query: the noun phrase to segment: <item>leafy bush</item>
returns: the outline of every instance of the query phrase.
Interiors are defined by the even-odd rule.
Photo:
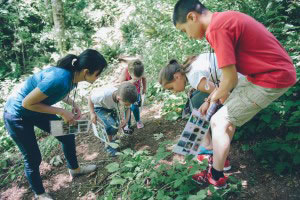
[[[121,48],[119,43],[116,43],[112,45],[111,46],[107,44],[103,44],[103,45],[100,51],[101,53],[108,62],[111,62],[117,59],[119,55],[123,52],[122,48]]]
[[[22,74],[30,72],[33,67],[40,66],[53,61],[51,58],[51,53],[58,52],[58,48],[55,43],[56,37],[53,27],[53,19],[51,11],[51,0],[50,5],[46,5],[46,1],[28,1],[23,0],[14,2],[8,1],[1,2],[0,11],[0,43],[1,47],[0,56],[2,58],[0,62],[1,67],[0,72],[1,79],[6,77],[15,78],[19,78]],[[92,36],[96,31],[100,27],[113,24],[114,20],[120,13],[120,8],[116,6],[117,4],[110,1],[96,1],[92,4],[85,0],[70,0],[64,2],[64,13],[66,42],[67,50],[77,48],[86,48],[91,46],[93,42]],[[99,20],[96,16],[100,13],[94,13],[94,17],[89,15],[99,8],[105,12]],[[106,24],[100,23],[101,19]],[[109,12],[110,17],[107,16]]]
[[[46,24],[44,22],[38,12],[39,8],[35,2],[21,1],[13,2],[5,2],[1,4],[0,11],[0,27],[1,31],[0,36],[0,42],[1,46],[0,57],[2,58],[1,65],[1,69],[0,74],[1,78],[9,76],[14,78],[18,77],[29,70],[38,61],[37,57],[41,56],[43,52],[44,53],[49,56],[49,49],[40,43],[41,32],[44,28]]]
[[[270,139],[262,142],[255,145],[253,149],[255,154],[265,168],[270,168],[270,164],[275,170],[275,172],[279,174],[283,172],[290,172],[298,170],[300,165],[300,151],[299,144],[300,138],[299,134],[293,133],[288,133],[284,139],[278,138],[274,139]]]
[[[166,118],[168,120],[176,120],[179,118],[181,118],[181,114],[185,105],[187,101],[187,96],[185,93],[181,93],[176,95],[173,94],[168,96],[164,102],[164,105],[162,111],[164,113],[162,113]]]
[[[15,145],[12,140],[10,136],[7,133],[4,126],[4,122],[2,121],[0,121],[0,152],[6,151],[11,149],[11,148],[15,146]]]
[[[133,21],[128,22],[130,23],[124,24],[122,25],[121,28],[122,33],[126,43],[131,43],[135,38],[139,36],[140,32],[139,28],[138,30],[138,25]]]
[[[207,160],[204,164],[198,165],[200,164],[193,160],[191,156],[186,156],[184,164],[176,162],[176,164],[168,165],[160,161],[167,158],[172,152],[167,152],[163,146],[167,144],[167,142],[161,144],[156,155],[152,156],[146,151],[139,151],[135,152],[129,149],[123,151],[120,156],[120,162],[113,162],[106,166],[106,168],[111,174],[109,177],[109,185],[104,186],[105,190],[104,195],[98,198],[107,200],[109,199],[128,198],[132,200],[149,199],[156,199],[161,200],[170,199],[205,199],[207,196],[207,191],[208,189],[213,193],[212,198],[223,198],[230,193],[238,193],[241,189],[241,184],[236,182],[236,180],[231,180],[228,189],[216,191],[213,186],[199,191],[200,188],[193,182],[191,178],[197,171],[205,169],[207,165]]]

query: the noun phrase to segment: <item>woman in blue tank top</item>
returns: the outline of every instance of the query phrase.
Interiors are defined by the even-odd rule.
[[[24,158],[25,174],[34,192],[37,199],[52,199],[49,194],[45,193],[39,170],[39,166],[42,160],[41,155],[34,132],[34,126],[50,133],[50,120],[59,120],[59,115],[67,123],[73,124],[76,120],[80,118],[81,113],[79,108],[74,101],[69,98],[69,93],[80,82],[85,81],[92,83],[97,79],[107,64],[103,56],[95,50],[87,49],[78,56],[70,54],[58,61],[57,66],[48,68],[34,74],[25,81],[20,89],[10,96],[5,106],[4,117],[5,126],[13,140],[14,140],[21,152]],[[77,161],[75,146],[75,135],[69,135],[56,137],[61,143],[64,154],[67,161],[67,166],[72,177],[83,174],[90,173],[96,169],[96,165],[81,166],[80,168]],[[53,106],[53,105],[61,100],[73,106],[73,112]]]

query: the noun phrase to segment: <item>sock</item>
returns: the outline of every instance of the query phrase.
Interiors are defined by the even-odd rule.
[[[220,171],[216,170],[212,167],[211,171],[213,179],[216,181],[217,181],[221,178],[225,176],[224,175],[223,171]]]

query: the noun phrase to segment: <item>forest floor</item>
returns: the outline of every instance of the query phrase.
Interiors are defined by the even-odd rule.
[[[104,167],[118,158],[111,159],[105,152],[103,143],[91,133],[78,135],[76,139],[78,160],[80,164],[96,163],[98,168],[96,172],[89,175],[76,178],[72,180],[69,175],[65,163],[59,167],[50,166],[49,162],[43,161],[40,168],[44,185],[47,191],[56,199],[61,200],[68,199],[72,200],[79,199],[81,200],[94,199],[102,192],[102,186],[106,181],[108,173]],[[286,200],[284,199],[294,200],[299,199],[300,195],[299,183],[300,185],[299,177],[283,176],[279,176],[262,168],[260,164],[255,159],[251,152],[245,152],[241,150],[241,144],[237,142],[233,142],[230,154],[232,168],[229,172],[230,175],[242,181],[243,188],[239,196],[229,197],[229,199],[243,199],[264,200],[277,199]],[[157,106],[144,109],[142,118],[146,126],[142,129],[136,129],[133,135],[122,138],[122,148],[131,148],[137,150],[146,148],[152,152],[156,151],[158,147],[158,143],[165,140],[177,140],[187,120],[169,121],[154,117],[157,113]],[[33,195],[24,176],[22,178],[11,183],[0,189],[0,200],[33,199]],[[165,134],[161,141],[157,142],[154,138],[153,134],[159,132]],[[58,148],[52,151],[52,155],[59,155],[63,157],[62,149]]]
[[[44,187],[55,199],[62,200],[68,199],[72,200],[78,199],[82,200],[89,199],[96,199],[103,191],[103,185],[107,183],[108,173],[105,166],[119,158],[109,158],[100,140],[94,136],[91,131],[86,134],[79,134],[76,138],[76,147],[79,163],[84,164],[92,163],[97,164],[97,171],[89,175],[76,178],[72,180],[69,175],[66,166],[66,162],[59,166],[52,166],[48,160],[43,160],[40,169],[42,176]],[[278,175],[263,168],[261,164],[256,161],[251,151],[242,151],[242,144],[233,140],[230,152],[230,159],[232,168],[227,175],[231,175],[241,181],[243,187],[240,194],[228,197],[228,199],[239,199],[268,200],[272,199],[291,200],[295,200],[300,198],[300,179],[299,175],[295,176],[287,175]],[[130,148],[135,150],[148,149],[150,152],[155,153],[160,142],[168,140],[178,140],[187,120],[182,119],[175,121],[167,121],[160,116],[161,104],[147,105],[142,109],[142,119],[145,125],[144,129],[135,129],[134,135],[121,138],[121,149]],[[34,199],[33,194],[24,175],[23,175],[0,189],[0,200]],[[57,147],[51,151],[51,157],[58,155],[64,159],[61,148]],[[98,82],[114,81],[116,77],[109,75]],[[158,142],[153,136],[157,133],[163,133],[164,136]],[[120,69],[116,68],[112,74],[119,74]],[[1,173],[6,172],[1,170]]]

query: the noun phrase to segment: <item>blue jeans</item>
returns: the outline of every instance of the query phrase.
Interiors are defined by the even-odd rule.
[[[97,107],[93,110],[95,110],[95,112],[99,118],[104,124],[106,131],[108,135],[116,135],[118,131],[119,127],[119,121],[118,116],[115,110],[111,109],[109,109],[101,107]]]
[[[37,142],[34,131],[34,125],[46,132],[50,133],[50,120],[60,120],[56,115],[48,114],[41,114],[37,117],[28,117],[24,118],[13,115],[5,111],[3,117],[6,128],[12,138],[17,145],[23,156],[24,160],[25,174],[29,182],[31,187],[36,194],[41,194],[45,192],[42,182],[39,170],[39,166],[41,163],[42,158]],[[79,167],[77,161],[75,145],[75,137],[73,134],[71,135],[55,137],[61,142],[64,154],[67,161],[67,166],[71,169],[75,169]]]
[[[139,108],[141,105],[141,96],[142,95],[138,94],[138,100],[133,104],[131,104],[130,109],[130,114],[128,124],[129,128],[131,125],[131,112],[132,112],[137,123],[138,122],[140,121],[140,113]],[[126,114],[125,112],[125,116],[126,118]]]

